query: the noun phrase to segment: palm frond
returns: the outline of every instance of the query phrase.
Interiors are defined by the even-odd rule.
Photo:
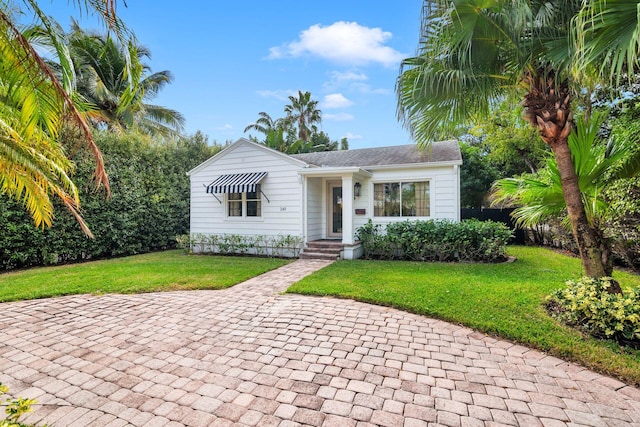
[[[573,26],[575,34],[576,50],[575,62],[580,65],[579,70],[584,73],[591,65],[598,70],[598,74],[615,83],[625,76],[630,79],[635,73],[639,64],[640,46],[640,2],[628,0],[594,0],[584,2],[584,6],[573,22]]]
[[[85,145],[92,153],[96,161],[96,167],[94,175],[97,185],[103,184],[109,191],[109,185],[101,153],[94,140],[89,127],[83,115],[79,112],[70,96],[64,89],[53,71],[36,51],[4,12],[0,8],[0,49],[2,49],[3,73],[2,80],[9,81],[8,90],[6,96],[23,109],[21,132],[25,135],[33,135],[37,127],[43,126],[53,139],[57,136],[61,118],[65,115],[71,119],[81,131],[85,138]]]
[[[492,106],[508,92],[517,86],[528,58],[526,51],[521,45],[522,30],[517,23],[525,23],[530,12],[524,2],[496,2],[480,7],[472,0],[453,1],[437,0],[428,3],[423,12],[423,25],[417,54],[401,63],[400,74],[396,82],[396,91],[398,99],[397,116],[420,145],[426,146],[432,141],[448,135],[461,125],[469,124],[472,117],[478,114],[488,114]],[[510,7],[511,3],[522,3],[520,8]]]

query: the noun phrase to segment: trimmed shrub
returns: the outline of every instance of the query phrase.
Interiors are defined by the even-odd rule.
[[[632,345],[636,347],[640,346],[640,287],[623,291],[623,294],[612,294],[606,291],[611,285],[612,278],[607,277],[598,279],[585,277],[576,281],[567,281],[567,287],[556,291],[547,297],[547,307],[551,315],[561,321],[599,338],[613,339],[619,342]]]
[[[481,221],[473,219],[456,222],[447,220],[409,221],[396,222],[388,224],[383,231],[383,226],[379,224],[373,224],[371,220],[356,231],[356,238],[361,241],[364,251],[364,257],[368,259],[396,259],[420,261],[449,261],[498,262],[506,260],[506,244],[512,236],[512,231],[504,224],[491,221]]]
[[[180,235],[175,238],[179,248],[183,249],[185,253],[194,254],[250,255],[274,257],[293,258],[299,256],[303,243],[303,238],[299,236],[285,235],[280,234],[275,236],[257,235],[259,236],[232,234],[215,234],[193,233],[189,235]]]

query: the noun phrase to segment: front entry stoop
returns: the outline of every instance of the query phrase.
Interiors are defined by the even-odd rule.
[[[300,255],[299,259],[314,259],[335,260],[340,258],[340,254],[344,247],[340,240],[317,240],[315,241],[307,242],[306,246]]]

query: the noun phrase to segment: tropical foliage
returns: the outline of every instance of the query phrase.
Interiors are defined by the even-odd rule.
[[[52,196],[61,201],[77,220],[85,233],[92,235],[79,212],[80,200],[78,189],[71,177],[73,165],[67,157],[68,148],[61,137],[65,131],[72,131],[80,135],[73,140],[86,148],[95,161],[94,182],[110,190],[101,153],[93,138],[90,128],[83,112],[84,108],[72,95],[76,82],[75,75],[69,53],[58,24],[45,14],[36,1],[23,2],[19,10],[14,2],[1,1],[0,6],[0,191],[25,206],[36,225],[41,227],[50,226],[54,215]],[[88,0],[76,2],[101,17],[115,35],[123,40],[129,35],[125,27],[115,14],[115,0]],[[44,60],[35,44],[45,44],[57,60],[57,72]],[[18,22],[18,17],[31,17],[37,26],[23,27]]]
[[[74,22],[71,30],[66,39],[76,75],[76,91],[87,104],[90,109],[88,114],[92,123],[98,127],[104,127],[114,131],[134,130],[157,136],[176,136],[183,128],[184,118],[179,112],[160,106],[146,103],[156,96],[159,91],[173,80],[172,74],[167,70],[150,74],[151,68],[143,61],[151,56],[150,51],[131,39],[125,44],[108,34],[89,33],[84,31]]]
[[[573,124],[572,101],[578,101],[593,90],[596,82],[618,81],[624,72],[630,74],[638,64],[638,3],[610,0],[584,1],[493,0],[482,2],[471,0],[425,0],[421,35],[417,56],[404,60],[397,84],[399,117],[421,145],[453,131],[462,124],[471,124],[475,116],[491,116],[495,106],[507,99],[521,99],[525,108],[525,118],[539,133],[554,155],[572,229],[587,275],[597,277],[606,275],[597,235],[586,216],[568,142]]]
[[[332,141],[328,135],[319,129],[321,122],[321,112],[317,107],[319,102],[312,99],[310,92],[298,91],[298,96],[289,96],[290,103],[284,106],[285,117],[274,119],[266,112],[259,112],[259,119],[245,127],[244,132],[254,131],[264,135],[264,139],[260,141],[256,137],[251,138],[262,143],[268,147],[289,154],[306,153],[310,152],[343,150],[348,149],[348,141],[345,137],[338,141]]]
[[[611,244],[605,236],[606,221],[609,217],[609,203],[604,190],[619,180],[636,176],[640,171],[640,151],[626,140],[611,137],[606,143],[600,140],[599,132],[606,116],[600,113],[593,116],[589,123],[577,119],[576,130],[569,135],[569,143],[586,214],[589,222],[596,232],[600,243],[606,274],[610,276],[613,270],[613,259],[611,255]],[[520,206],[512,213],[520,226],[534,226],[561,215],[567,224],[565,197],[563,197],[560,174],[554,158],[549,158],[546,166],[536,174],[499,180],[495,184],[494,203],[507,204]]]
[[[321,123],[321,111],[317,108],[318,104],[318,100],[312,100],[310,92],[306,92],[298,91],[298,96],[289,96],[290,104],[285,105],[284,110],[286,114],[285,121],[286,123],[297,127],[299,139],[306,142],[310,141],[312,134],[317,133],[319,124]]]

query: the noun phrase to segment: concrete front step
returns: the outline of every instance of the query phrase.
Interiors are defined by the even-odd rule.
[[[307,244],[300,256],[301,259],[317,259],[336,260],[340,255],[340,253],[343,249],[343,245],[341,241],[331,240],[316,240],[318,241],[307,242]]]
[[[335,260],[338,258],[339,254],[333,253],[329,253],[311,252],[305,251],[300,254],[299,258],[302,259],[318,259],[331,260]]]
[[[342,246],[336,248],[332,247],[325,247],[307,246],[304,251],[318,253],[334,254],[339,255],[339,253],[343,250]]]
[[[311,242],[307,242],[307,246],[310,247],[314,247],[333,248],[342,248],[343,244],[339,241],[313,241]]]

